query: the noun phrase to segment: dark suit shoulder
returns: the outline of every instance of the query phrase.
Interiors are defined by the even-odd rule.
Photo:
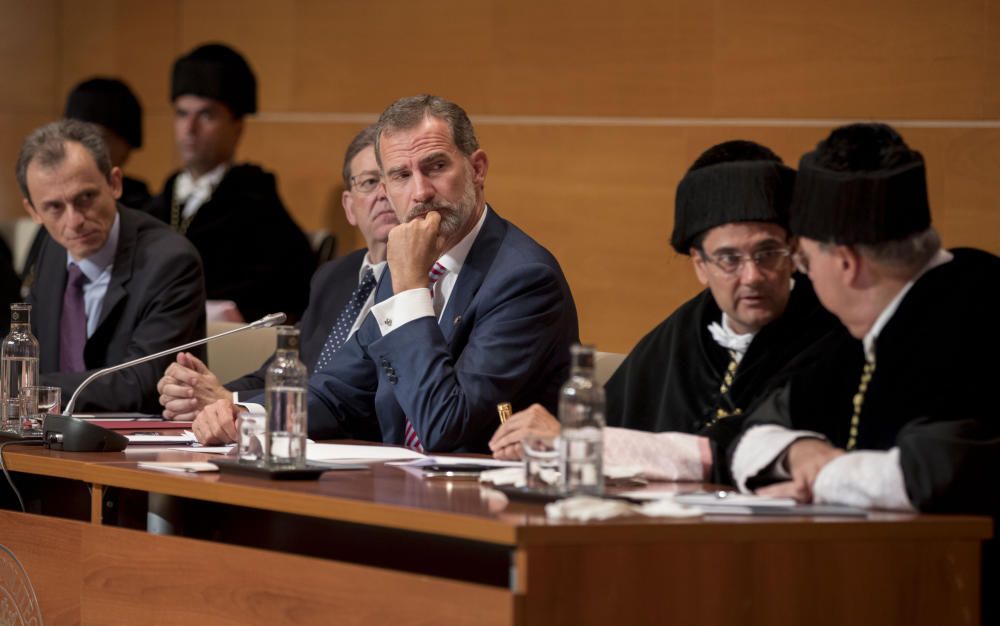
[[[166,224],[148,213],[119,205],[118,209],[121,216],[123,229],[128,228],[135,234],[137,244],[136,249],[137,256],[161,259],[165,255],[174,255],[191,256],[200,260],[197,250],[187,238],[175,232]]]
[[[320,265],[313,276],[310,291],[312,295],[334,283],[338,283],[346,276],[353,276],[357,283],[357,277],[367,252],[367,248],[363,248],[343,256],[335,258]]]

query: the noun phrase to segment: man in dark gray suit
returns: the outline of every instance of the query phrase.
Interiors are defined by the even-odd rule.
[[[33,304],[32,329],[40,344],[41,383],[60,386],[66,399],[91,372],[205,336],[205,289],[200,258],[191,243],[154,218],[115,203],[122,193],[122,170],[113,166],[99,131],[93,124],[65,119],[37,129],[24,141],[17,164],[17,177],[26,211],[36,222],[43,225],[50,237],[40,248],[36,276],[28,300]],[[101,377],[83,391],[75,406],[84,410],[157,411],[156,382],[169,357],[165,358]]]
[[[339,347],[338,337],[331,337],[331,332],[359,289],[364,289],[364,278],[370,268],[376,282],[386,267],[386,243],[389,231],[399,223],[382,187],[374,152],[375,126],[370,126],[359,133],[347,147],[342,170],[345,189],[342,195],[342,204],[348,221],[359,229],[366,242],[367,247],[326,263],[319,268],[311,281],[309,304],[299,324],[301,352],[300,357],[310,370],[314,370],[328,344],[337,343],[326,351]],[[182,352],[164,374],[157,385],[164,416],[176,420],[192,420],[199,411],[213,401],[232,397],[232,392],[238,392],[240,398],[253,398],[263,392],[267,361],[258,369],[224,385],[200,359]],[[359,326],[374,301],[374,284],[368,286],[358,313],[349,315],[351,328]]]

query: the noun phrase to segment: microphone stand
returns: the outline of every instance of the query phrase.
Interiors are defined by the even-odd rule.
[[[98,370],[89,376],[76,388],[62,414],[70,417],[79,393],[94,380],[108,374],[201,345],[222,337],[252,329],[269,327],[280,324],[286,320],[286,314],[278,312],[270,314],[243,326],[208,337],[194,341],[116,365]]]

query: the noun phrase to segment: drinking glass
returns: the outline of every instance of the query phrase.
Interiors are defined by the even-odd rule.
[[[547,492],[559,490],[559,447],[558,437],[529,434],[522,442],[525,465],[525,487],[528,489]]]
[[[45,414],[54,413],[58,414],[61,410],[61,388],[50,386],[26,386],[21,389],[21,395],[24,406],[24,416],[21,422],[22,426],[22,432],[29,434],[42,434]]]
[[[264,439],[266,435],[264,415],[255,415],[248,412],[239,413],[237,421],[238,432],[237,449],[237,458],[240,463],[261,463],[264,459]]]
[[[5,431],[21,433],[21,420],[25,413],[25,404],[24,399],[20,396],[11,397],[5,397],[0,398],[0,428]]]

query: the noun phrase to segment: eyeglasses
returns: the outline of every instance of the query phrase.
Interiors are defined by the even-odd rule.
[[[701,252],[703,260],[713,264],[726,274],[736,274],[746,262],[751,261],[761,270],[768,271],[776,270],[784,259],[791,254],[790,249],[784,247],[761,250],[748,255],[733,253],[725,253],[713,256]]]
[[[362,174],[358,176],[352,176],[350,179],[353,189],[362,194],[369,194],[375,191],[381,182],[379,177],[371,174]]]

